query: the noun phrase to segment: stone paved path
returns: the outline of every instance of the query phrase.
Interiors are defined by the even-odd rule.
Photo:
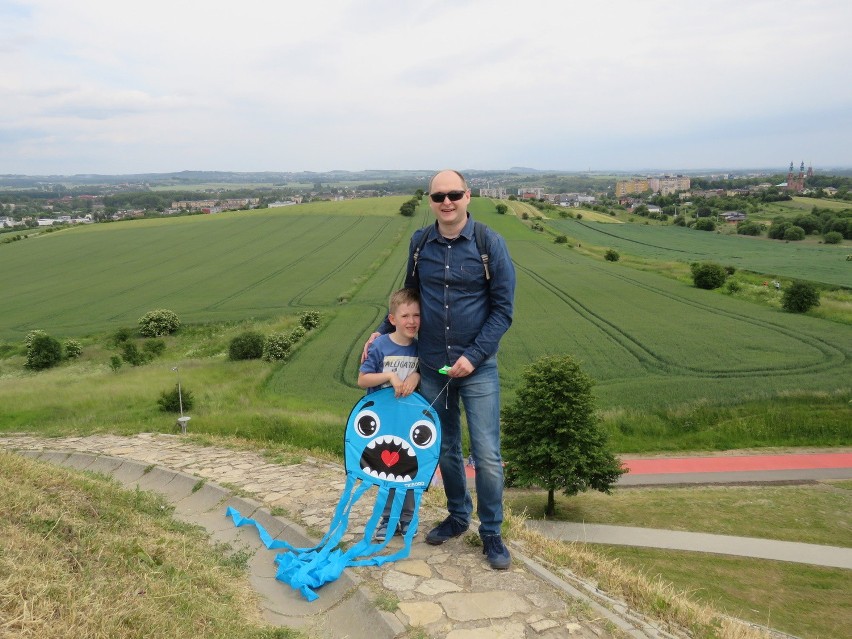
[[[515,560],[510,571],[491,571],[479,549],[461,537],[436,548],[424,543],[422,531],[445,515],[443,509],[421,508],[421,532],[415,540],[409,559],[376,567],[353,569],[374,592],[386,591],[400,600],[394,614],[401,628],[421,627],[429,637],[460,639],[590,638],[623,636],[599,608],[539,574],[515,549]],[[344,472],[340,466],[308,458],[290,466],[271,463],[259,453],[193,444],[191,440],[174,435],[140,434],[128,437],[105,435],[78,437],[48,438],[25,435],[0,437],[0,448],[23,450],[53,450],[92,453],[154,465],[203,478],[251,496],[270,509],[284,509],[285,517],[307,528],[317,537],[326,530],[344,485]],[[366,521],[367,503],[353,513],[351,521]],[[628,631],[627,636],[665,636]]]

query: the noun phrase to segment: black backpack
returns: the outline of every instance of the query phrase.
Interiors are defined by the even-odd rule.
[[[489,262],[489,257],[486,246],[486,241],[485,237],[487,226],[483,223],[474,220],[474,231],[476,246],[482,260],[485,272],[486,280],[490,280],[490,274],[488,266]],[[428,236],[428,231],[432,225],[421,228],[422,233],[419,244],[415,250],[413,256],[413,269],[411,275],[417,278],[417,266],[419,255],[427,240]]]

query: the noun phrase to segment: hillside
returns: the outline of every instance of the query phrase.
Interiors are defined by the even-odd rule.
[[[0,291],[0,337],[12,352],[30,329],[43,329],[60,339],[110,333],[121,327],[134,327],[138,318],[155,307],[174,310],[185,324],[271,322],[312,308],[323,312],[323,325],[286,365],[270,366],[263,387],[266,399],[288,409],[344,413],[359,394],[355,382],[361,344],[383,316],[388,294],[401,283],[410,233],[429,218],[425,205],[416,219],[398,216],[403,196],[160,220],[144,220],[71,229],[0,247],[4,285]],[[852,329],[846,325],[788,313],[695,288],[674,279],[589,257],[567,245],[554,244],[550,235],[533,231],[513,215],[498,216],[489,200],[474,199],[472,211],[506,237],[518,274],[515,322],[500,348],[506,400],[511,398],[523,367],[539,356],[552,353],[571,353],[597,382],[595,391],[603,410],[654,410],[704,402],[727,405],[793,393],[847,391],[852,374]],[[684,259],[737,252],[741,267],[765,267],[770,255],[765,247],[780,251],[779,265],[791,260],[783,243],[763,242],[753,255],[745,250],[759,244],[743,238],[741,251],[731,249],[726,237],[690,232],[691,253],[675,242],[679,229],[607,224],[602,226],[611,241],[624,242],[624,251],[649,249],[682,252]],[[228,347],[221,336],[217,342],[168,352],[177,365],[186,366],[203,354],[221,357]],[[842,271],[832,265],[817,267],[826,252],[814,246],[809,267],[815,279],[837,281]],[[547,223],[592,238],[603,232],[589,223],[566,220]],[[100,364],[106,372],[107,355]]]

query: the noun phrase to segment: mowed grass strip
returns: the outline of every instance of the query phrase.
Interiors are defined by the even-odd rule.
[[[293,631],[271,629],[262,622],[257,597],[250,589],[244,570],[246,556],[226,554],[226,548],[214,548],[199,529],[173,520],[169,504],[149,493],[125,491],[106,478],[71,471],[4,452],[0,454],[0,532],[4,543],[0,555],[0,634],[46,639],[169,637],[273,638],[298,637]]]

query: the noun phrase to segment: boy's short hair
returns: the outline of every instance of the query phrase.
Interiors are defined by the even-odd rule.
[[[399,306],[403,304],[410,304],[415,303],[419,304],[420,300],[419,293],[417,290],[410,288],[402,288],[391,294],[388,305],[390,314],[395,314]]]

